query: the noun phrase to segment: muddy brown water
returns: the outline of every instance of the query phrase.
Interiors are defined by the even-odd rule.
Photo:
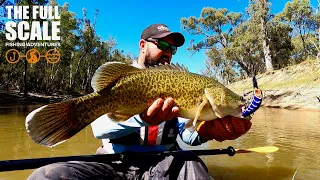
[[[197,147],[191,147],[179,142],[184,149],[206,149],[225,148],[229,146],[242,149],[267,146],[276,146],[280,148],[278,152],[267,154],[252,153],[238,154],[232,157],[225,155],[201,156],[209,169],[210,175],[215,179],[257,179],[261,180],[268,179],[299,179],[303,180],[320,179],[320,112],[310,111],[301,111],[265,108],[260,108],[254,115],[252,121],[253,125],[249,132],[245,135],[234,141],[225,141],[221,143],[214,141],[209,142]],[[34,143],[29,137],[25,129],[24,123],[26,115],[31,111],[41,105],[20,105],[0,106],[0,160],[6,160],[49,157],[64,156],[87,155],[94,154],[96,150],[101,144],[100,140],[94,139],[90,125],[85,129],[69,140],[53,148],[48,148]],[[0,179],[7,180],[26,179],[33,170],[23,170],[19,171],[0,172]]]

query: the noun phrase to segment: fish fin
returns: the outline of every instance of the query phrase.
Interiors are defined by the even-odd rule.
[[[208,103],[209,103],[209,102],[205,95],[202,97],[202,101],[198,107],[197,110],[195,117],[193,121],[193,126],[195,126],[199,117],[204,106]]]
[[[131,116],[132,118],[132,115],[117,113],[108,113],[107,115],[111,120],[115,122],[124,121],[128,120]]]
[[[89,123],[84,122],[77,120],[73,117],[73,111],[75,99],[71,99],[63,102],[46,105],[38,108],[33,111],[27,115],[25,123],[26,129],[30,136],[33,141],[44,146],[53,147],[61,143],[70,138],[80,131],[86,127]]]
[[[189,72],[188,68],[183,65],[181,65],[177,63],[176,65],[181,69],[186,72]]]
[[[130,65],[124,63],[118,62],[107,62],[99,67],[96,71],[92,78],[91,83],[91,85],[95,92],[97,92],[113,84],[122,77],[126,75],[126,74],[130,72],[139,70],[139,69]]]
[[[221,98],[225,96],[224,92],[225,93],[224,89],[222,87],[216,86],[218,87],[211,87],[205,88],[205,95],[208,100],[209,101],[213,111],[214,111],[217,117],[221,118],[225,116],[218,108],[222,106],[222,102],[225,101]]]
[[[187,68],[182,65],[177,64],[179,63],[174,64],[172,63],[170,64],[161,64],[153,66],[150,66],[149,69],[153,69],[166,70],[172,70],[185,72],[189,72]]]

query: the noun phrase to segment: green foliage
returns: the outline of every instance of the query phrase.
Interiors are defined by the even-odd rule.
[[[270,36],[270,47],[273,65],[275,69],[280,69],[290,65],[292,65],[296,63],[290,58],[292,52],[294,48],[292,41],[289,34],[292,30],[292,28],[291,28],[286,25],[282,23],[274,23],[276,24],[271,24],[269,30],[268,28],[268,33]]]
[[[199,36],[204,38],[198,42],[195,42],[195,39],[191,40],[191,45],[188,49],[194,53],[195,53],[202,49],[207,50],[206,55],[207,53],[208,59],[206,62],[207,69],[203,73],[209,76],[218,75],[223,82],[227,83],[233,81],[225,76],[225,74],[236,73],[233,67],[235,64],[235,62],[228,62],[228,59],[223,49],[230,46],[231,33],[234,27],[241,23],[242,19],[241,13],[229,13],[227,9],[217,9],[209,7],[206,7],[202,9],[200,17],[181,18],[181,22],[182,26],[188,33]]]
[[[257,74],[257,72],[262,70],[263,66],[263,64],[261,60],[259,60],[263,57],[261,49],[261,43],[259,43],[259,39],[255,36],[258,34],[257,29],[256,27],[255,29],[255,24],[253,24],[249,22],[245,22],[240,25],[235,29],[233,33],[232,40],[229,47],[224,49],[227,55],[230,59],[234,59],[239,65],[241,69],[245,71],[246,73],[245,77],[248,76],[252,76],[254,73]]]
[[[16,64],[9,64],[5,59],[5,53],[12,47],[7,47],[3,44],[6,40],[4,31],[1,31],[0,36],[1,41],[0,48],[1,57],[0,66],[0,88],[3,87],[5,91],[13,90],[17,90],[21,92],[33,92],[49,94],[60,92],[64,94],[71,94],[76,95],[89,93],[93,91],[91,88],[91,79],[96,69],[104,63],[110,61],[118,61],[131,63],[134,57],[131,55],[124,55],[123,51],[116,49],[116,42],[111,38],[107,40],[103,40],[97,35],[95,30],[96,20],[98,16],[98,10],[96,10],[93,24],[87,17],[86,9],[83,9],[83,17],[78,19],[74,13],[69,11],[69,4],[65,3],[63,6],[59,6],[60,22],[60,34],[61,40],[58,49],[60,53],[60,61],[55,64],[50,64],[42,57],[38,63],[30,64],[23,58]],[[35,47],[43,55],[53,47]],[[55,0],[40,2],[44,5],[58,5]],[[28,48],[15,48],[25,55]],[[25,1],[19,1],[18,4],[25,4]]]
[[[286,4],[282,12],[277,15],[277,19],[285,23],[294,30],[290,33],[294,49],[291,55],[292,61],[298,63],[303,61],[309,56],[315,57],[317,53],[315,51],[311,39],[315,36],[315,32],[319,26],[319,15],[314,12],[311,5],[309,0],[292,0]],[[311,47],[314,50],[310,50]]]
[[[226,83],[232,82],[255,74],[262,73],[269,69],[280,69],[284,67],[302,62],[307,58],[320,58],[320,17],[319,13],[320,7],[320,3],[317,10],[313,9],[309,0],[292,0],[287,3],[283,11],[278,14],[271,14],[270,11],[272,7],[268,0],[250,0],[245,16],[240,13],[230,12],[226,9],[218,9],[207,7],[202,9],[200,17],[196,17],[192,16],[187,18],[183,17],[180,21],[183,28],[187,33],[194,35],[195,38],[190,40],[190,47],[188,48],[192,53],[196,53],[204,49],[207,55],[206,66],[202,73]]]

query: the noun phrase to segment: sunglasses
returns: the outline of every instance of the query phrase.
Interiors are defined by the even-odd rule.
[[[171,54],[174,55],[175,55],[177,51],[177,47],[168,43],[168,42],[158,39],[155,39],[149,38],[145,40],[148,42],[157,42],[157,48],[163,51],[165,51],[169,48],[170,48]]]

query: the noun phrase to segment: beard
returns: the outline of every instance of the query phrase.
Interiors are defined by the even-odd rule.
[[[170,57],[166,56],[168,55],[163,55],[158,58],[154,56],[152,56],[152,53],[148,50],[145,56],[145,60],[144,64],[146,67],[159,65],[162,64],[166,64],[166,63],[170,64]]]

